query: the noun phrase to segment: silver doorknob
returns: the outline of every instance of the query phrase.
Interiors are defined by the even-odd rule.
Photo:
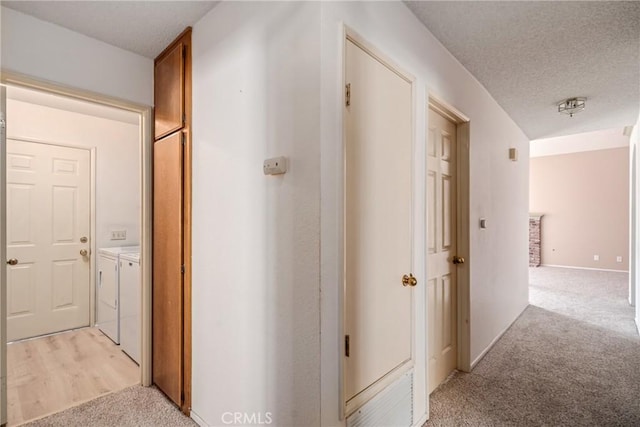
[[[80,251],[80,255],[82,256],[86,256],[88,255],[88,251],[85,249],[81,249]]]
[[[14,258],[12,258],[8,260],[5,262],[9,265],[16,265],[18,264],[18,260]]]

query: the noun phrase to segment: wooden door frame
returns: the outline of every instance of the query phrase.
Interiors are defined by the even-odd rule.
[[[416,122],[417,78],[350,27],[343,24],[342,33],[342,72],[340,89],[346,88],[346,43],[350,41],[411,84],[411,125],[412,129],[411,144],[412,163],[411,168],[411,192],[412,196],[411,209],[411,269],[418,280],[418,288],[412,288],[411,305],[411,362],[405,366],[397,368],[393,375],[373,384],[354,406],[347,405],[345,393],[345,345],[344,341],[346,310],[345,298],[346,292],[346,264],[345,260],[346,232],[346,165],[347,125],[344,92],[341,97],[342,125],[341,158],[341,174],[339,178],[339,239],[342,243],[339,248],[339,281],[341,288],[339,296],[339,317],[338,321],[340,338],[339,347],[339,381],[340,419],[344,420],[356,410],[405,374],[413,369],[416,376],[426,376],[426,364],[418,359],[420,343],[420,337],[418,301],[423,300],[424,287],[419,285],[425,283],[426,274],[423,268],[425,264],[419,261],[420,238],[416,237],[417,218],[421,215],[419,206],[416,179],[419,166],[417,153],[421,150],[421,142],[417,141]]]
[[[466,372],[471,372],[470,343],[470,276],[471,266],[469,262],[470,254],[470,207],[469,203],[470,187],[470,121],[465,115],[427,90],[428,95],[427,106],[427,122],[425,128],[428,129],[428,109],[431,108],[456,124],[457,137],[456,144],[456,224],[457,230],[456,237],[457,253],[466,260],[465,264],[457,266],[457,272],[456,276],[457,288],[457,369]]]
[[[151,289],[152,256],[152,150],[152,142],[153,116],[151,107],[139,104],[93,92],[47,82],[13,72],[2,70],[0,82],[48,93],[129,111],[140,114],[141,192],[141,229],[140,244],[141,248],[142,300],[141,358],[140,363],[141,376],[140,381],[143,386],[151,386]],[[6,311],[2,311],[0,334],[5,344],[6,332]],[[0,289],[0,298],[6,302],[6,280],[3,274]],[[6,420],[6,395],[2,393],[0,406],[3,410],[0,419]],[[6,364],[6,344],[1,349],[2,364]],[[6,182],[2,180],[3,185],[1,191],[3,205],[6,200],[6,194],[4,189]],[[0,273],[6,270],[3,262]],[[0,250],[6,250],[6,241]],[[5,146],[1,150],[4,157]]]
[[[190,416],[192,396],[192,58],[192,43],[191,39],[192,27],[187,27],[178,38],[183,40],[186,49],[184,86],[184,110],[186,118],[182,131],[184,135],[183,168],[183,261],[185,268],[183,280],[183,368],[182,374],[184,398],[181,409],[185,415]]]
[[[89,207],[90,225],[89,229],[90,253],[90,272],[89,283],[90,289],[89,296],[90,300],[89,305],[89,326],[95,326],[96,320],[96,275],[97,267],[96,260],[97,250],[95,238],[96,234],[96,163],[97,147],[85,147],[51,141],[42,140],[41,139],[18,136],[7,139],[30,143],[67,148],[78,149],[89,151],[90,157],[89,163],[90,173],[90,182],[89,186],[90,194],[89,201],[90,205]]]

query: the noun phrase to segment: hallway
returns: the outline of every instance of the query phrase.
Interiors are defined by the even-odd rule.
[[[431,418],[426,426],[492,426],[515,425],[527,426],[548,425],[581,426],[616,425],[627,426],[640,424],[640,405],[637,398],[640,394],[640,339],[634,329],[633,310],[627,303],[628,274],[622,273],[541,267],[530,271],[530,305],[470,374],[457,373],[431,395]]]

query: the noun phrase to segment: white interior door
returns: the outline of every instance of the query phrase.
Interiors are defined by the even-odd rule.
[[[90,154],[88,150],[8,139],[7,144],[7,258],[11,265],[7,265],[7,340],[11,341],[90,325],[90,264],[89,260],[90,206]]]
[[[6,233],[0,232],[0,425],[7,424],[7,383],[6,379],[7,373],[6,354],[6,327],[7,323],[6,312],[6,265],[4,261],[6,260]],[[6,157],[6,86],[0,84],[0,171],[5,166]],[[0,230],[6,230],[6,175],[0,172]]]
[[[429,108],[429,127],[427,149],[427,268],[428,314],[429,318],[428,349],[429,381],[428,390],[430,394],[457,366],[457,291],[456,270],[453,261],[456,254],[456,125],[439,113]]]
[[[351,412],[392,380],[410,366],[412,359],[412,288],[402,284],[403,275],[410,275],[412,263],[412,230],[411,217],[412,195],[412,83],[348,39],[346,46],[346,81],[350,88],[350,104],[345,109],[346,133],[345,243],[345,345],[344,374],[346,411]]]

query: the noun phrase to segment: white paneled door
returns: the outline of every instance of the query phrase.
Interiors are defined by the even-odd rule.
[[[457,287],[455,262],[464,262],[456,256],[456,125],[439,113],[429,108],[429,126],[427,148],[427,278],[429,329],[428,339],[429,359],[429,379],[428,392],[430,393],[457,367]]]
[[[345,111],[346,146],[345,157],[345,346],[344,369],[346,410],[350,413],[410,367],[412,360],[412,287],[416,282],[411,274],[412,256],[412,83],[388,66],[348,39],[346,43],[346,81],[349,87]]]
[[[90,154],[89,150],[7,139],[7,340],[12,341],[89,325],[90,321],[90,264],[89,260],[90,206]]]

